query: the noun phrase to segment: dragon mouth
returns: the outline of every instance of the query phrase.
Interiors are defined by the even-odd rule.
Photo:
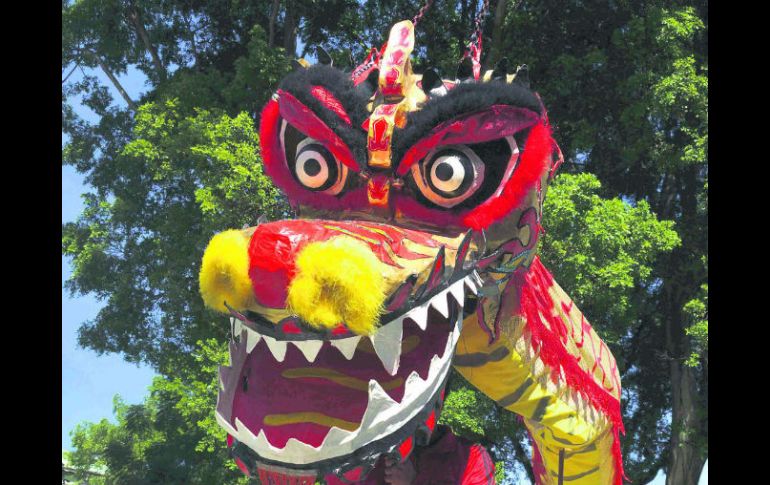
[[[471,271],[422,297],[407,311],[386,313],[376,333],[368,336],[344,334],[334,335],[295,331],[289,333],[269,331],[269,327],[234,311],[233,329],[236,336],[230,347],[231,366],[220,367],[221,386],[216,413],[217,420],[238,443],[242,443],[252,464],[280,466],[291,470],[338,471],[365,455],[374,459],[382,453],[391,452],[413,434],[431,412],[443,389],[461,330],[468,299],[474,299],[482,283],[476,271]]]

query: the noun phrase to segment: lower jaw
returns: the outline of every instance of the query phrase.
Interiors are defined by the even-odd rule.
[[[422,324],[415,324],[424,331],[434,327],[433,318],[426,318],[428,310],[434,312],[438,296],[445,298],[443,316],[448,325],[444,326],[441,352],[428,352],[424,349],[415,349],[415,355],[432,355],[427,373],[412,371],[405,379],[403,397],[399,403],[384,391],[377,380],[370,379],[366,410],[355,433],[332,427],[318,446],[312,446],[290,437],[282,447],[272,446],[264,431],[261,419],[252,422],[252,428],[246,426],[233,414],[234,394],[240,385],[240,373],[232,373],[236,368],[242,371],[247,357],[244,332],[240,344],[231,345],[231,365],[223,375],[223,384],[227,382],[220,394],[216,416],[219,423],[233,439],[232,453],[249,474],[255,475],[263,471],[300,479],[314,476],[321,477],[330,474],[345,476],[349,473],[361,474],[383,454],[408,455],[414,447],[427,442],[437,419],[454,350],[461,331],[465,299],[462,291],[463,285],[474,289],[472,282],[458,280],[437,295],[429,296],[422,305]],[[355,361],[349,361],[347,367],[356,366]],[[252,432],[253,428],[260,429],[257,436]],[[435,337],[425,341],[437,342]]]
[[[285,483],[312,484],[314,480],[331,474],[347,480],[362,480],[374,466],[378,459],[383,455],[388,456],[399,462],[404,461],[416,447],[427,445],[440,415],[444,399],[447,375],[443,377],[438,390],[415,416],[399,428],[386,436],[365,445],[348,454],[307,464],[296,464],[273,460],[261,456],[244,443],[233,438],[230,453],[244,472],[253,477],[258,476],[263,479],[265,476],[280,477],[294,480]]]
[[[217,419],[233,438],[232,453],[244,472],[256,477],[260,473],[272,473],[282,477],[294,477],[300,485],[306,477],[321,477],[331,474],[343,477],[350,474],[360,476],[369,470],[383,453],[398,459],[405,459],[414,447],[428,442],[443,402],[444,390],[456,344],[462,328],[462,306],[452,306],[447,321],[451,326],[444,327],[442,351],[435,352],[422,376],[415,370],[409,374],[404,385],[402,398],[399,403],[383,390],[378,381],[373,379],[369,380],[368,403],[358,428],[353,433],[331,427],[320,446],[312,447],[293,438],[288,440],[283,448],[272,447],[262,429],[257,437],[236,417],[233,423],[227,422],[217,411]]]

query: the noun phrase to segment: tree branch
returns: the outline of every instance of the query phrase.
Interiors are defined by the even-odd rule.
[[[518,461],[522,464],[526,472],[530,482],[535,483],[534,472],[531,463],[530,457],[528,457],[526,452],[519,441],[515,438],[511,440],[514,448],[516,457]]]
[[[130,22],[134,27],[142,41],[146,50],[150,53],[153,63],[158,74],[162,80],[167,78],[167,72],[163,65],[155,47],[151,42],[148,34],[141,20],[139,9],[131,1],[131,6],[129,7],[128,18]]]
[[[68,74],[65,77],[62,81],[62,84],[64,84],[68,79],[80,65],[80,61],[78,61]]]
[[[121,84],[99,55],[94,51],[90,50],[86,50],[87,53],[92,56],[99,65],[102,70],[109,78],[113,85],[123,98],[133,112],[137,109],[135,102],[130,97]]]

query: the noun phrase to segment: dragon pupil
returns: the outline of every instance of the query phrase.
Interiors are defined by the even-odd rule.
[[[449,163],[440,163],[436,168],[436,177],[440,180],[446,182],[453,178],[454,171],[452,167]]]
[[[318,174],[321,170],[321,166],[318,160],[310,158],[306,161],[303,168],[306,174],[310,176],[314,176]]]

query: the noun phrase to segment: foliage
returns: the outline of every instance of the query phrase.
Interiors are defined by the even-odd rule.
[[[701,293],[698,298],[694,298],[686,303],[683,309],[688,318],[690,324],[686,329],[686,334],[693,338],[694,349],[686,361],[686,364],[691,367],[696,367],[700,363],[702,358],[706,358],[704,354],[707,352],[708,346],[708,284],[701,285]]]
[[[194,356],[197,340],[225,340],[226,324],[203,309],[195,288],[200,256],[209,237],[220,230],[254,223],[260,214],[275,218],[290,216],[287,205],[261,171],[256,126],[260,110],[296,54],[313,56],[315,45],[324,44],[338,65],[361,61],[370,46],[381,46],[393,21],[414,16],[419,6],[402,0],[384,2],[343,0],[235,1],[78,0],[62,2],[62,91],[63,161],[85,175],[91,191],[84,195],[85,209],[78,220],[63,227],[62,253],[72,258],[74,272],[67,286],[73,294],[94,294],[107,304],[94,320],[81,326],[79,343],[99,352],[120,352],[127,360],[149,362],[165,377],[155,385],[136,422],[150,423],[138,435],[128,431],[129,409],[117,406],[119,424],[99,423],[78,430],[77,454],[84,463],[105,463],[119,475],[140,464],[143,450],[97,445],[132,436],[162,448],[171,431],[162,420],[173,418],[182,429],[198,430],[176,450],[188,466],[205,455],[212,470],[225,467],[218,428],[210,421],[213,404],[203,396],[203,388],[213,377]],[[622,370],[624,416],[627,432],[623,445],[628,477],[644,484],[667,466],[671,483],[695,483],[692,477],[675,476],[676,470],[699,470],[707,454],[708,286],[708,7],[705,1],[582,2],[493,0],[484,28],[485,66],[507,56],[511,65],[528,64],[533,85],[546,104],[566,160],[546,199],[542,259],[613,349]],[[520,425],[454,376],[443,419],[458,431],[487,444],[503,474],[527,468],[525,439]],[[471,32],[477,5],[469,0],[436,0],[417,27],[416,69],[435,66],[451,78]],[[153,396],[181,403],[180,391],[161,390],[175,382],[200,399],[185,400],[189,413],[163,414]],[[117,79],[133,68],[147,76],[146,94],[133,100]],[[159,470],[172,474],[180,471],[159,458],[144,464],[143,481]],[[97,122],[86,122],[73,107],[78,102],[96,115]],[[678,458],[678,450],[698,446],[698,453]],[[673,393],[690,392],[687,407]],[[676,467],[676,460],[697,460]],[[108,77],[106,86],[95,73]]]
[[[606,199],[600,197],[601,182],[589,172],[575,175],[565,174],[556,177],[550,187],[543,209],[546,234],[542,239],[541,257],[548,268],[559,277],[560,283],[583,311],[595,324],[606,342],[615,343],[629,331],[629,325],[639,313],[639,296],[656,284],[652,278],[653,266],[659,254],[670,251],[681,243],[672,221],[659,221],[651,211],[648,203],[642,199],[634,207],[618,198]],[[623,354],[616,352],[621,359]]]
[[[104,466],[107,470],[105,477],[89,478],[89,482],[99,485],[122,484],[244,484],[249,482],[228,458],[228,453],[223,445],[226,433],[216,423],[213,416],[218,387],[217,366],[227,359],[225,348],[212,339],[199,343],[193,358],[198,365],[184,369],[183,376],[172,378],[156,377],[149,389],[149,395],[142,404],[127,405],[117,395],[114,401],[115,424],[103,418],[99,423],[81,423],[72,433],[75,450],[68,455],[72,465],[85,479],[85,472],[95,466]]]
[[[63,227],[63,251],[73,257],[73,279],[66,284],[72,292],[94,292],[109,302],[94,320],[81,327],[80,343],[103,352],[122,351],[128,360],[153,362],[162,369],[176,361],[195,339],[224,334],[223,328],[211,328],[212,317],[204,310],[197,293],[197,277],[200,261],[190,255],[201,254],[207,242],[222,226],[237,227],[255,222],[260,213],[272,218],[285,215],[285,204],[275,188],[263,172],[259,157],[258,136],[251,117],[244,112],[233,118],[216,110],[195,109],[191,115],[184,115],[177,99],[160,103],[148,102],[140,107],[135,117],[132,138],[112,160],[105,160],[90,173],[95,186],[104,186],[100,181],[109,179],[110,196],[89,195],[85,198],[87,209],[79,220]]]

